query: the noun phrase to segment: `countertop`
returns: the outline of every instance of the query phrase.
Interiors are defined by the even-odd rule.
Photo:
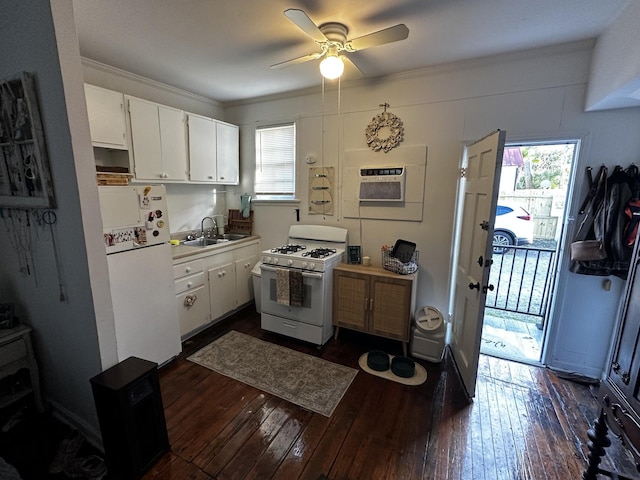
[[[236,248],[245,244],[259,239],[260,237],[256,235],[253,235],[242,239],[211,245],[205,247],[189,246],[182,244],[170,246],[173,260],[179,259],[205,253],[209,254]]]

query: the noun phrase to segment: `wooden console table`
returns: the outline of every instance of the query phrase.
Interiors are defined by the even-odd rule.
[[[406,275],[394,273],[377,266],[365,266],[357,264],[339,264],[333,270],[333,324],[336,328],[335,335],[336,340],[341,327],[401,341],[404,355],[407,356],[407,345],[410,339],[410,324],[415,305],[415,295],[417,283],[417,273]]]
[[[30,377],[30,385],[21,386],[14,392],[0,396],[0,409],[8,406],[33,392],[36,407],[41,414],[44,410],[40,389],[39,376],[39,370],[34,355],[30,336],[31,328],[24,325],[19,325],[9,329],[0,329],[0,380],[16,373],[23,368],[28,368]]]

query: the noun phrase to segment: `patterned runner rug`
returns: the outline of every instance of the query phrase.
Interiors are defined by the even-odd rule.
[[[355,377],[357,370],[330,362],[258,339],[235,331],[231,331],[190,356],[188,360],[289,401],[304,408],[328,417],[332,414]]]

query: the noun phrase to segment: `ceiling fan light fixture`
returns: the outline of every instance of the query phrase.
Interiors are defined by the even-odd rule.
[[[328,79],[332,80],[337,78],[341,76],[344,70],[344,64],[341,58],[337,55],[328,55],[321,61],[320,65],[320,69],[322,76]]]

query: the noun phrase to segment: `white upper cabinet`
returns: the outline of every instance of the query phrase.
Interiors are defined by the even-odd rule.
[[[227,184],[239,184],[239,127],[217,121],[210,118],[188,113],[189,155],[189,180],[193,182],[201,182]]]
[[[128,150],[124,103],[124,94],[99,87],[91,85],[85,84],[85,93],[91,136],[92,144],[96,147],[123,150]]]
[[[101,150],[100,159],[96,153],[96,163],[100,165],[125,166],[133,176],[133,181],[154,181],[237,185],[239,181],[239,127],[204,116],[187,113],[181,110],[99,87],[85,84],[85,94],[93,146],[109,150]]]
[[[128,103],[128,111],[130,120],[132,151],[135,179],[142,180],[187,181],[187,151],[185,121],[185,113],[180,110],[133,97],[124,96]]]
[[[216,122],[217,142],[216,148],[217,160],[217,173],[218,181],[222,183],[238,185],[239,181],[239,127],[234,125],[218,122]]]
[[[188,114],[189,173],[189,178],[191,181],[206,182],[217,182],[216,141],[216,124],[212,119],[191,114]]]

